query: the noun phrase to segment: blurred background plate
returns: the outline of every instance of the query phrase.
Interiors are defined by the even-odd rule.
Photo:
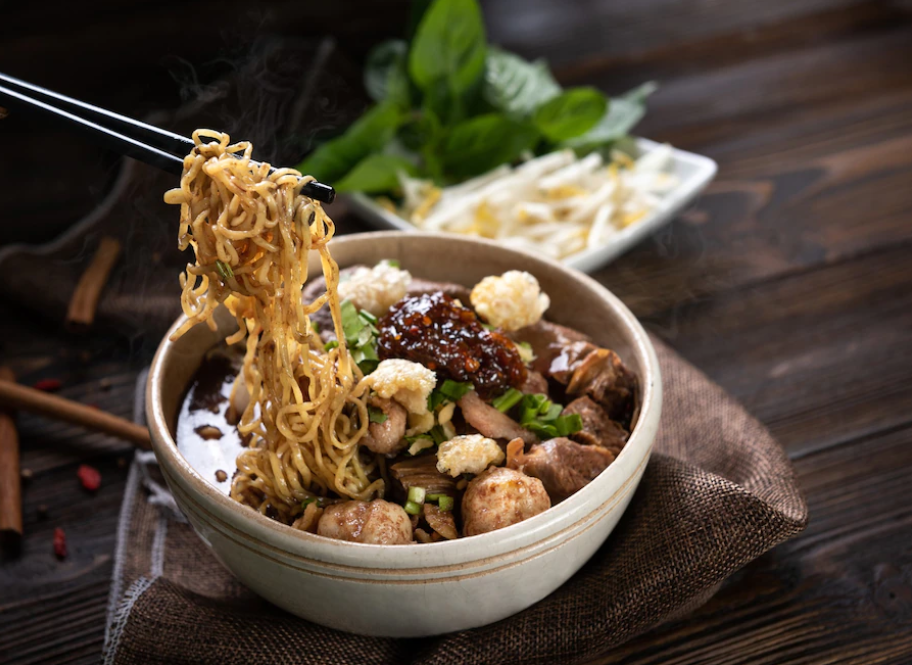
[[[618,231],[603,245],[576,253],[563,259],[563,264],[590,274],[619,256],[664,225],[668,223],[698,196],[714,177],[718,167],[714,160],[705,156],[673,148],[672,166],[667,170],[678,179],[679,184],[667,194],[653,211],[638,222]],[[370,196],[358,192],[344,196],[353,209],[371,226],[380,229],[396,229],[409,232],[415,232],[420,230],[408,221],[377,204]],[[638,137],[637,144],[641,152],[647,152],[658,146],[656,142]]]

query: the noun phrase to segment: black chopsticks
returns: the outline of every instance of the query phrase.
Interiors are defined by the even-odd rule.
[[[52,119],[87,134],[97,142],[114,151],[177,175],[182,173],[184,156],[195,146],[191,139],[28,83],[0,73],[0,104],[13,109],[21,108],[39,112]],[[327,203],[333,203],[336,191],[330,186],[317,182],[310,182],[302,187],[302,193],[311,198]]]

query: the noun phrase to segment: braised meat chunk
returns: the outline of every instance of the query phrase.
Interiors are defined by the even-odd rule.
[[[565,499],[581,489],[602,472],[616,458],[612,452],[602,447],[583,445],[562,437],[558,437],[533,446],[523,458],[521,464],[523,472],[540,480],[551,499],[556,503]]]
[[[407,288],[407,295],[412,296],[430,295],[434,293],[441,292],[452,298],[459,300],[462,304],[468,304],[470,301],[470,290],[464,286],[459,284],[447,282],[438,282],[417,278],[413,278]]]
[[[637,383],[636,375],[625,366],[616,353],[607,349],[596,349],[588,354],[577,364],[567,387],[568,394],[573,395],[586,394],[602,406],[610,418],[628,427],[633,416],[636,403]]]
[[[568,365],[595,348],[588,336],[566,327],[543,320],[507,335],[517,343],[528,343],[536,357],[532,364],[534,370],[546,376],[552,376],[562,383],[567,383],[570,374],[565,377],[560,376],[562,372],[566,372]]]
[[[598,404],[588,397],[584,396],[576,399],[564,408],[562,415],[578,414],[582,421],[582,430],[571,435],[572,439],[583,444],[600,446],[609,450],[617,455],[624,446],[629,435],[626,429],[618,423],[610,419],[604,409]]]
[[[460,382],[471,382],[482,398],[489,398],[502,393],[510,387],[521,385],[526,377],[526,369],[514,344],[500,333],[485,329],[471,310],[460,306],[450,297],[438,291],[434,294],[403,298],[379,322],[378,354],[381,360],[400,358],[419,363],[436,372],[439,383],[448,378]]]

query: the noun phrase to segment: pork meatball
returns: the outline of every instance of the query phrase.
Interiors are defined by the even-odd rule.
[[[351,501],[327,506],[317,525],[317,534],[330,538],[360,543],[393,545],[410,543],[414,540],[410,517],[401,506],[379,499],[370,502],[360,501]]]
[[[465,536],[477,535],[505,527],[520,522],[546,510],[552,505],[541,481],[515,470],[501,467],[492,467],[472,480],[468,485],[462,501],[463,530]]]

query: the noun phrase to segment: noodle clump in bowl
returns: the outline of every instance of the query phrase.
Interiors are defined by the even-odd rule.
[[[363,464],[357,448],[368,422],[361,371],[352,362],[344,343],[328,352],[310,324],[309,315],[328,304],[338,337],[342,332],[338,289],[339,269],[327,249],[335,227],[320,203],[299,193],[309,180],[293,169],[270,170],[269,165],[251,162],[252,146],[246,142],[230,145],[228,135],[199,129],[192,137],[197,145],[186,159],[180,188],[167,192],[165,202],[181,205],[180,249],[193,248],[197,259],[181,277],[181,302],[187,320],[171,337],[175,340],[202,321],[214,329],[213,312],[223,302],[235,316],[240,329],[226,340],[230,345],[247,339],[243,368],[232,390],[250,395],[237,426],[242,435],[250,436],[249,449],[238,458],[238,471],[232,483],[232,497],[263,512],[270,506],[284,522],[290,520],[315,490],[358,499],[372,498],[382,489],[382,480],[371,481],[372,464]],[[304,303],[300,296],[308,275],[308,253],[319,251],[327,291],[311,303]]]

